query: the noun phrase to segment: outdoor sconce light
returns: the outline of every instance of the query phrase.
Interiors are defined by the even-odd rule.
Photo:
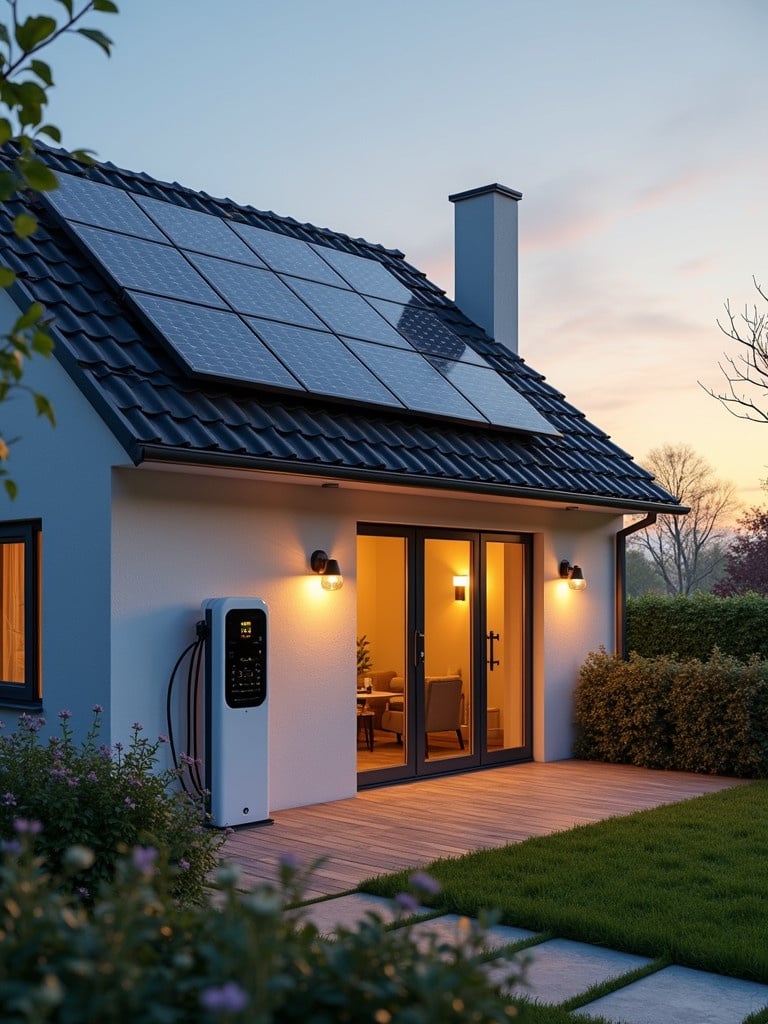
[[[310,566],[312,571],[320,575],[322,588],[329,591],[333,591],[341,589],[343,585],[343,576],[337,560],[328,557],[325,551],[318,549],[313,552],[310,557]]]
[[[561,578],[567,579],[569,588],[575,590],[583,590],[587,588],[587,583],[580,566],[576,565],[571,565],[568,560],[561,560],[559,568],[559,574]]]
[[[454,596],[456,601],[466,601],[466,589],[469,583],[469,577],[466,575],[453,575]]]

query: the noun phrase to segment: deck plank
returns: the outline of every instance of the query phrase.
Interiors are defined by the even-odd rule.
[[[459,855],[474,850],[496,847],[611,817],[686,799],[744,783],[738,779],[575,761],[562,762],[521,764],[361,791],[355,798],[275,812],[273,826],[242,826],[228,840],[223,851],[225,858],[240,865],[243,885],[248,888],[276,879],[279,856],[289,853],[298,856],[304,864],[324,859],[312,878],[307,897],[335,894],[353,889],[366,877],[422,865],[438,857]]]

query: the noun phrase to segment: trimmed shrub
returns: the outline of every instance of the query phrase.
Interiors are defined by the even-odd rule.
[[[113,883],[103,886],[91,911],[80,903],[68,888],[54,882],[31,853],[25,824],[0,868],[0,1019],[7,1024],[30,1024],[45,1020],[57,1024],[103,1020],[115,1024],[213,1024],[217,1021],[269,1024],[401,1022],[406,1024],[500,1024],[518,1013],[482,971],[482,929],[463,928],[454,942],[434,939],[420,949],[402,929],[389,930],[379,915],[370,914],[355,928],[341,928],[332,942],[322,939],[314,926],[284,910],[299,895],[305,875],[287,859],[281,866],[281,885],[243,893],[237,891],[238,871],[224,865],[216,876],[221,889],[213,901],[183,909],[169,897],[167,865],[159,851],[141,846],[117,861]],[[414,894],[405,892],[395,899],[400,921],[419,904]],[[79,847],[64,853],[63,866],[87,859],[88,850]],[[507,982],[520,980],[520,967],[510,960]],[[425,890],[426,875],[417,880]]]
[[[723,653],[745,662],[755,655],[768,660],[768,597],[755,594],[723,598],[708,594],[672,597],[649,594],[627,600],[627,649],[646,657],[669,655],[680,659],[696,658],[707,661],[715,647]]]
[[[59,711],[60,733],[43,742],[39,732],[46,721],[40,716],[22,715],[16,732],[0,735],[0,838],[12,839],[16,819],[39,822],[42,827],[34,840],[36,852],[45,857],[52,872],[62,874],[61,852],[74,845],[85,846],[93,852],[93,863],[69,878],[86,897],[94,892],[100,882],[112,880],[119,852],[146,842],[164,850],[173,871],[173,895],[184,903],[200,899],[207,876],[215,866],[225,833],[204,828],[203,800],[178,791],[178,772],[158,770],[157,755],[161,740],[151,741],[142,736],[142,726],[135,722],[128,747],[116,742],[113,748],[99,742],[102,709],[97,704],[91,728],[82,744],[74,743],[69,711]]]
[[[694,659],[679,662],[669,657],[645,658],[633,653],[628,662],[603,650],[589,655],[581,671],[575,695],[576,740],[573,753],[581,758],[642,766],[746,777],[768,777],[768,661],[753,659],[746,664],[715,650],[708,662]]]

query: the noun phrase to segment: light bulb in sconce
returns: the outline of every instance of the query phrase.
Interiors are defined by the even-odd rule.
[[[580,566],[575,564],[573,565],[567,560],[561,560],[559,568],[559,574],[561,578],[568,580],[568,588],[578,591],[585,590],[587,586],[587,582]]]
[[[341,589],[343,585],[343,576],[338,561],[329,557],[325,551],[319,549],[314,551],[310,557],[310,566],[312,571],[320,575],[321,587],[328,591],[335,591]]]
[[[454,575],[453,577],[454,597],[456,601],[466,601],[466,589],[469,584],[469,575]]]

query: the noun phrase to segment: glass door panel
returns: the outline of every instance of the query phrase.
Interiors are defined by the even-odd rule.
[[[485,587],[486,659],[485,670],[486,754],[524,748],[530,740],[527,736],[527,721],[526,580],[526,545],[515,541],[485,541]]]
[[[425,538],[423,560],[423,658],[424,680],[423,732],[425,743],[424,760],[430,764],[448,759],[470,756],[474,751],[473,716],[474,712],[472,666],[472,584],[454,587],[454,576],[470,577],[472,565],[472,541],[465,539],[447,539]]]
[[[407,724],[410,708],[406,682],[408,670],[406,647],[409,632],[407,620],[408,576],[407,572],[408,542],[405,536],[359,535],[357,541],[357,614],[358,666],[356,698],[357,706],[357,750],[358,772],[366,773],[390,769],[402,769],[411,754],[409,730]]]

